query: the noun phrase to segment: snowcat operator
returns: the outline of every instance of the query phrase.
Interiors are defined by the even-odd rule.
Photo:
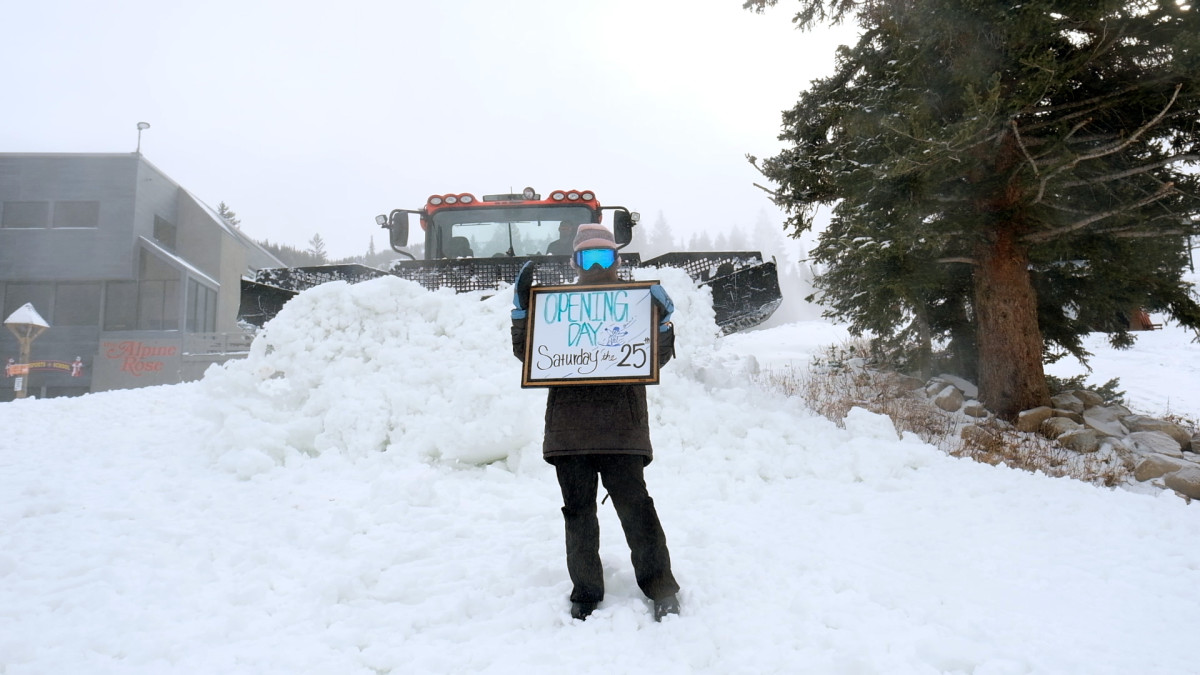
[[[560,222],[558,229],[559,233],[559,238],[548,245],[546,252],[547,255],[572,255],[574,250],[573,243],[579,223],[571,220],[564,220]]]

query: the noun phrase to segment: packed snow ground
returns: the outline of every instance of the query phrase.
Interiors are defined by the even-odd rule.
[[[293,300],[256,341],[249,358],[212,369],[201,383],[0,405],[0,673],[248,673],[868,673],[1195,673],[1200,607],[1200,509],[1170,494],[1142,495],[953,459],[912,438],[899,439],[887,419],[856,409],[841,429],[791,399],[755,388],[749,375],[761,367],[805,362],[846,333],[814,320],[716,341],[706,298],[679,273],[659,275],[677,302],[678,355],[649,393],[656,460],[646,469],[682,586],[683,613],[656,625],[638,589],[614,512],[600,508],[607,598],[583,624],[569,619],[558,485],[539,453],[544,390],[523,390],[508,339],[508,298],[431,293],[398,278],[318,287]],[[1156,358],[1176,364],[1156,389],[1196,411],[1200,348],[1165,330],[1138,344],[1168,351],[1121,362],[1094,346],[1097,377],[1121,376],[1127,390]]]

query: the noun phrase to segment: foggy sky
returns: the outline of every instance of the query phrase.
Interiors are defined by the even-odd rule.
[[[780,116],[812,78],[831,72],[835,46],[850,39],[848,30],[800,33],[789,22],[796,8],[785,2],[762,16],[741,9],[741,0],[579,0],[575,2],[461,0],[329,3],[217,0],[208,2],[50,0],[9,4],[0,58],[5,65],[5,95],[0,110],[0,152],[133,152],[139,120],[152,124],[142,135],[142,154],[181,185],[214,207],[223,200],[237,213],[250,236],[304,248],[314,233],[321,233],[331,258],[363,253],[373,235],[376,247],[386,249],[386,238],[372,218],[395,207],[419,208],[430,194],[452,192],[492,193],[532,186],[544,194],[558,188],[594,189],[603,204],[620,204],[641,212],[647,228],[662,215],[677,235],[736,226],[749,229],[762,217],[781,224],[784,217],[752,183],[763,181],[743,156],[770,156],[779,149]]]

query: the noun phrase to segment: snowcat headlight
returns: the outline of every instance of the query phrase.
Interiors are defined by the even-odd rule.
[[[581,194],[583,200],[590,201],[595,198],[594,192],[586,191]]]
[[[556,201],[561,201],[566,198],[564,192],[555,192],[551,194],[551,198]]]
[[[445,204],[452,205],[458,203],[458,197],[454,195],[449,195],[445,197]]]
[[[459,196],[459,202],[463,204],[469,204],[473,203],[475,198],[469,194],[464,194]]]
[[[436,206],[443,204],[443,198],[439,196],[431,196],[428,201],[429,204]]]
[[[568,201],[569,200],[579,200],[580,196],[581,195],[577,192],[571,192],[567,194]]]
[[[537,197],[536,191],[531,187],[526,187],[523,191],[523,195],[524,199],[529,200],[535,200]]]

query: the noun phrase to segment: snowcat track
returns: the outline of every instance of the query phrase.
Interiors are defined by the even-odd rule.
[[[512,281],[526,261],[536,262],[535,282],[542,285],[564,285],[573,283],[577,275],[567,256],[524,256],[485,259],[477,258],[426,261],[394,260],[388,272],[358,264],[266,269],[258,271],[255,281],[243,280],[239,319],[260,327],[277,313],[285,302],[298,292],[326,282],[340,280],[355,283],[391,274],[414,281],[431,290],[451,287],[458,292],[498,290]],[[623,253],[620,277],[627,281],[632,280],[632,269],[638,267],[656,268],[667,267],[684,269],[695,281],[712,289],[715,319],[723,334],[744,330],[765,321],[782,301],[774,262],[763,262],[760,254],[752,252],[722,252],[718,253],[671,253],[643,262],[638,253]]]

